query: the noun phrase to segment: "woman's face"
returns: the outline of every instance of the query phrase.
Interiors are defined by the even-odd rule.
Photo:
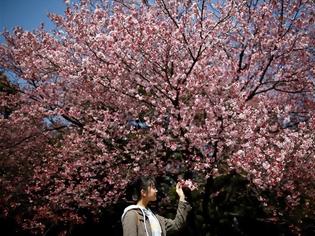
[[[151,186],[149,186],[147,190],[144,194],[143,197],[146,198],[147,201],[156,201],[157,199],[157,192],[158,192],[155,186],[153,185]]]

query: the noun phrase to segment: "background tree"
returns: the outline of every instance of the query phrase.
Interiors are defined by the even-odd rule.
[[[21,189],[16,189],[12,179],[2,174],[5,201],[11,200],[12,204],[3,207],[5,212],[13,211],[15,207],[27,205],[27,216],[22,216],[24,227],[42,230],[51,224],[83,223],[90,213],[97,219],[100,214],[100,208],[109,206],[122,198],[128,181],[138,175],[148,174],[176,176],[186,171],[197,173],[199,182],[206,181],[203,209],[206,224],[210,222],[207,213],[212,179],[234,170],[240,175],[248,179],[250,187],[263,204],[275,204],[282,198],[285,206],[270,206],[276,218],[292,213],[298,206],[304,209],[304,217],[314,210],[314,135],[312,131],[315,125],[313,105],[314,93],[314,2],[305,0],[293,1],[167,1],[152,1],[84,1],[67,8],[65,16],[49,15],[57,28],[52,32],[47,32],[43,27],[32,33],[17,27],[12,34],[5,32],[6,43],[0,46],[0,65],[3,70],[15,73],[23,82],[18,91],[18,108],[1,121],[1,140],[9,140],[2,143],[1,154],[5,161],[12,159],[15,166],[24,166],[28,162],[27,178],[14,180],[24,184]],[[19,192],[26,195],[22,198],[11,198],[12,194]]]

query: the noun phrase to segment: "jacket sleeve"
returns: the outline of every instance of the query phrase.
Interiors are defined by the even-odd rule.
[[[189,211],[192,209],[188,202],[179,201],[177,211],[175,218],[176,219],[169,219],[158,215],[158,217],[161,222],[161,223],[165,225],[165,231],[168,232],[173,231],[177,231],[181,229],[184,225],[186,223],[186,219]]]
[[[125,215],[123,219],[122,218],[123,236],[137,236],[137,212],[133,211],[134,210],[129,210]]]

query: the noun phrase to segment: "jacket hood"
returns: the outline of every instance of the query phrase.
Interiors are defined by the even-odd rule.
[[[146,235],[149,236],[148,229],[147,231],[146,222],[145,224],[146,219],[144,209],[146,209],[137,205],[131,205],[125,208],[121,218],[121,221],[123,221],[123,219],[126,214],[129,210],[136,210],[140,213],[141,211],[141,214],[138,214],[141,216],[142,215],[144,220],[144,224]]]
[[[123,213],[121,217],[121,219],[122,221],[126,213],[130,210],[136,210],[140,212],[141,212],[141,213],[143,216],[144,218],[145,215],[143,211],[143,208],[137,205],[131,205],[125,208]]]

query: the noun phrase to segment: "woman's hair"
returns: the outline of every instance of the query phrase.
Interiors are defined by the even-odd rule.
[[[137,178],[129,185],[129,186],[127,190],[127,198],[134,201],[139,201],[141,198],[141,190],[143,190],[147,191],[148,189],[148,187],[152,187],[156,185],[156,182],[154,177],[148,176],[141,176]]]

